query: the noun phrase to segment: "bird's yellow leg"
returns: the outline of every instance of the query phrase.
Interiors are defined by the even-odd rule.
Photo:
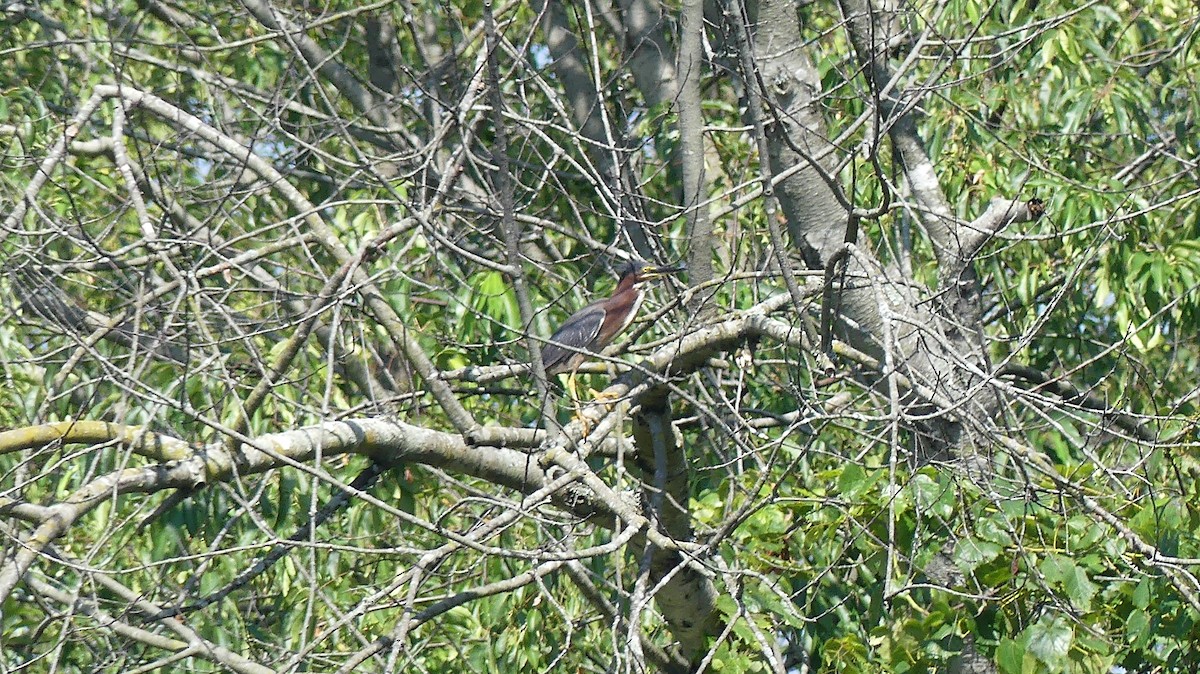
[[[578,411],[579,407],[578,395],[576,385],[577,370],[573,369],[567,376],[566,389],[567,394],[576,410]]]
[[[568,374],[566,384],[566,392],[571,401],[574,412],[574,418],[580,423],[581,437],[586,437],[590,431],[590,421],[583,413],[583,402],[578,390],[577,378],[578,372],[576,368]],[[593,402],[610,405],[621,397],[620,395],[599,391],[589,387],[587,392]]]
[[[568,374],[566,387],[568,396],[573,407],[575,419],[579,421],[581,428],[581,435],[585,436],[589,433],[588,423],[583,414],[582,408],[577,388],[577,367]]]
[[[620,399],[622,395],[615,393],[611,393],[606,390],[600,391],[593,389],[589,389],[589,393],[594,402],[609,404]]]
[[[620,394],[610,393],[606,391],[598,391],[594,389],[589,389],[589,393],[594,401],[609,404],[621,398]],[[615,369],[610,363],[607,369],[609,383],[615,379],[617,374]]]

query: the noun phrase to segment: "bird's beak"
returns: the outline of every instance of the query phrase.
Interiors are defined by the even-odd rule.
[[[678,264],[647,267],[641,275],[644,279],[656,278],[685,271],[686,267],[683,263]]]

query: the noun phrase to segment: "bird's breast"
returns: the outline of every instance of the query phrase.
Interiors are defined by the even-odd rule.
[[[640,288],[635,289],[618,295],[618,299],[607,307],[607,311],[613,314],[625,313],[620,323],[611,323],[606,320],[599,338],[600,344],[606,346],[619,334],[625,330],[634,320],[644,298],[644,294]]]

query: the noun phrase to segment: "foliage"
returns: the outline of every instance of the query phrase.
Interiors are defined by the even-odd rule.
[[[530,349],[571,311],[611,290],[612,251],[632,248],[636,222],[665,261],[697,248],[683,203],[678,109],[639,79],[625,13],[593,14],[589,3],[496,5],[498,83],[488,73],[487,3],[90,3],[51,1],[0,7],[0,201],[3,205],[0,428],[16,431],[58,422],[112,421],[214,451],[329,421],[381,416],[457,437],[465,435],[403,341],[425,355],[467,413],[485,429],[577,429],[575,406],[552,391],[547,419],[532,376],[475,378],[468,369],[528,362]],[[1195,569],[1200,558],[1200,465],[1194,455],[1200,309],[1200,220],[1195,123],[1200,104],[1200,26],[1191,3],[948,2],[905,4],[889,60],[955,216],[969,223],[996,197],[1045,200],[1047,216],[1007,227],[978,254],[988,391],[1003,400],[989,445],[968,459],[920,460],[921,415],[880,363],[820,355],[778,337],[743,340],[671,382],[674,419],[687,460],[686,509],[721,622],[706,642],[705,672],[948,671],[976,650],[997,673],[1193,671],[1200,661]],[[110,671],[182,666],[198,671],[336,670],[364,652],[364,671],[627,671],[678,639],[655,595],[644,537],[608,549],[624,523],[571,510],[567,498],[539,503],[461,460],[396,460],[370,488],[346,488],[378,455],[317,449],[312,457],[184,489],[150,488],[108,494],[44,549],[0,607],[0,670]],[[735,42],[711,14],[702,84],[707,202],[717,276],[700,311],[683,284],[655,286],[642,313],[664,312],[619,348],[611,368],[785,291],[767,220],[781,217],[758,191],[764,173]],[[884,214],[862,221],[859,245],[903,275],[922,307],[941,298],[937,252],[907,191],[837,2],[801,2],[802,42],[820,78],[821,112],[838,147],[833,178],[860,210],[894,199]],[[66,503],[105,475],[174,462],[122,440],[15,447],[0,439],[0,562],[9,570],[41,522],[33,508]],[[651,503],[654,458],[635,451],[624,416],[607,443],[585,459],[593,474],[631,502]],[[546,23],[556,10],[576,33],[611,145],[592,139],[548,44]],[[299,530],[292,552],[227,597],[175,620],[148,610],[188,606],[220,590]],[[197,120],[192,125],[115,94],[76,120],[99,86],[145,91]],[[822,321],[820,292],[776,315],[799,333]],[[214,144],[208,130],[250,149],[278,173],[273,179]],[[351,503],[310,533],[303,523],[341,493]],[[676,49],[679,9],[669,2],[659,37]],[[601,365],[579,377],[597,389],[613,381]],[[402,323],[398,332],[371,301],[376,294]],[[526,472],[548,467],[531,444]],[[819,288],[824,269],[797,270]],[[281,31],[253,7],[296,27]]]

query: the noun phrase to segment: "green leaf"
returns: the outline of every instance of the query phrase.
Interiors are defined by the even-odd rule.
[[[950,484],[942,480],[937,480],[923,472],[914,475],[908,486],[913,491],[914,499],[917,506],[941,518],[948,518],[953,515],[955,500],[955,493]]]
[[[1065,669],[1069,652],[1074,639],[1074,631],[1070,624],[1060,616],[1044,617],[1037,623],[1027,628],[1028,640],[1028,651],[1053,671],[1060,671]]]
[[[1144,610],[1140,609],[1135,609],[1128,614],[1125,625],[1127,644],[1140,648],[1145,646],[1149,638],[1149,631],[1151,623],[1148,613]]]
[[[995,659],[996,663],[1005,674],[1022,674],[1026,657],[1026,649],[1021,643],[1009,638],[1004,638],[996,649]]]
[[[1061,555],[1053,554],[1046,557],[1039,566],[1048,583],[1061,587],[1076,608],[1085,611],[1090,610],[1092,599],[1096,592],[1096,588],[1087,575],[1086,571],[1078,566],[1070,559]]]
[[[1149,606],[1151,593],[1150,588],[1150,583],[1148,579],[1142,578],[1134,588],[1133,597],[1133,603],[1138,608],[1143,609]]]
[[[973,538],[959,540],[954,553],[954,560],[957,566],[965,572],[971,572],[981,564],[994,560],[1004,548],[994,543]]]
[[[864,469],[858,465],[853,463],[849,463],[844,466],[838,479],[838,487],[839,491],[844,498],[853,499],[870,486],[868,479],[868,475]]]

